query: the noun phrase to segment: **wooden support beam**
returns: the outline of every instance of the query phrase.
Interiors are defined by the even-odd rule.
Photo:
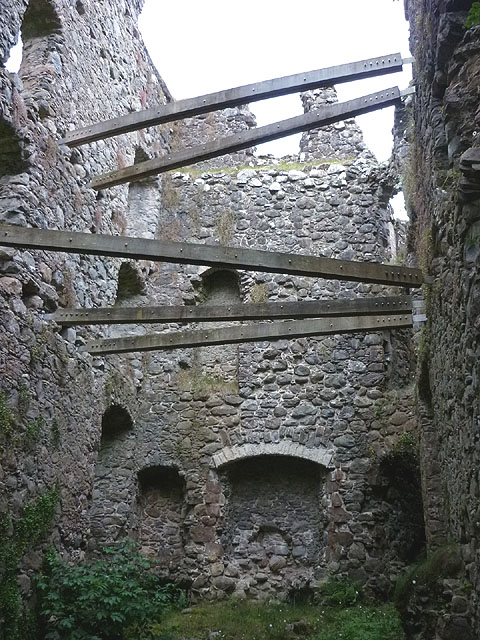
[[[404,62],[400,53],[394,53],[383,56],[264,81],[197,97],[173,102],[84,127],[67,133],[61,143],[74,147],[128,132],[165,123],[213,111],[259,101],[265,99],[326,86],[402,71]]]
[[[366,316],[327,318],[255,324],[193,331],[161,333],[148,335],[106,339],[89,342],[82,350],[95,354],[106,354],[186,348],[239,343],[267,341],[288,338],[311,337],[325,335],[367,331],[375,331],[396,328],[403,328],[412,326],[412,314],[387,316]]]
[[[285,318],[300,319],[305,318],[412,313],[412,298],[408,296],[396,297],[357,298],[348,300],[284,301],[265,303],[252,303],[215,306],[208,305],[188,306],[152,306],[128,308],[124,307],[60,309],[44,318],[66,326],[112,324],[204,322],[260,320],[269,320]]]
[[[167,171],[248,148],[252,146],[301,132],[317,128],[396,104],[400,101],[401,97],[398,87],[394,87],[342,103],[336,103],[319,108],[302,115],[291,118],[275,123],[246,131],[239,132],[238,134],[152,159],[95,177],[91,183],[92,188],[98,190],[154,176]]]
[[[4,246],[135,259],[182,264],[191,264],[230,269],[236,269],[259,272],[269,272],[348,281],[356,281],[408,287],[418,287],[427,280],[419,269],[368,262],[349,261],[306,255],[270,252],[239,247],[226,247],[218,245],[195,244],[163,241],[149,239],[30,228],[0,223],[0,246]]]

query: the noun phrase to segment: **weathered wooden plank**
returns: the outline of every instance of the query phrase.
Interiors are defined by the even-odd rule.
[[[404,62],[400,53],[393,53],[388,55],[306,72],[246,85],[193,98],[173,102],[90,125],[67,133],[60,142],[73,147],[124,133],[189,117],[212,111],[254,102],[269,98],[365,78],[397,72],[402,70]]]
[[[133,165],[95,177],[91,183],[92,188],[99,190],[129,182],[137,181],[149,177],[177,168],[238,151],[259,144],[308,130],[324,126],[392,105],[397,104],[400,100],[400,92],[397,86],[342,103],[336,103],[322,107],[308,113],[265,126],[241,132],[235,135],[193,147]]]
[[[159,350],[166,350],[182,348],[275,340],[285,338],[294,338],[365,331],[375,331],[396,328],[403,328],[412,326],[412,317],[410,313],[403,315],[393,315],[326,318],[268,323],[260,323],[249,325],[181,332],[158,333],[149,335],[104,339],[90,342],[81,350],[96,354],[107,354]]]
[[[407,267],[367,262],[349,261],[314,256],[272,252],[236,247],[227,247],[216,245],[182,243],[140,238],[29,228],[0,223],[0,246],[4,246],[117,257],[183,264],[192,264],[260,272],[280,273],[349,281],[358,281],[400,286],[419,287],[425,281],[421,270]]]
[[[216,306],[207,305],[189,306],[152,306],[128,308],[124,307],[60,309],[44,318],[65,326],[113,324],[203,322],[261,320],[269,320],[285,318],[300,319],[304,318],[412,313],[412,298],[408,296],[394,297],[360,298],[345,300],[291,301],[287,302],[251,303]]]

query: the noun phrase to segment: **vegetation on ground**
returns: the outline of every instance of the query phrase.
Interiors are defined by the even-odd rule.
[[[149,627],[149,637],[161,640],[207,640],[214,638],[221,640],[295,640],[300,638],[307,640],[403,640],[404,636],[397,614],[392,604],[373,605],[365,603],[360,588],[354,583],[331,580],[322,586],[314,596],[312,602],[307,602],[303,599],[286,603],[251,602],[236,599],[214,603],[200,604],[182,611],[171,612],[162,623]]]
[[[94,561],[73,566],[60,561],[54,553],[46,557],[45,570],[37,580],[39,595],[39,611],[45,632],[45,640],[130,640],[151,637],[146,628],[162,620],[168,611],[185,603],[183,592],[172,584],[166,584],[154,573],[154,563],[138,550],[137,544],[128,539],[117,546],[105,548],[101,557]]]

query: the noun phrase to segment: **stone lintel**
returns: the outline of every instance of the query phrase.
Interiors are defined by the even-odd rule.
[[[326,468],[333,468],[333,452],[323,447],[310,448],[295,442],[287,441],[282,441],[277,443],[247,444],[223,448],[221,451],[213,456],[213,466],[216,468],[221,468],[226,465],[240,460],[262,456],[289,456],[308,460],[316,463]]]

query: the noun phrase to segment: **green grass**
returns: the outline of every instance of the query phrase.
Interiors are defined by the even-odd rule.
[[[354,158],[348,158],[341,160],[334,158],[325,158],[313,161],[305,162],[282,162],[263,165],[255,165],[253,166],[247,165],[239,167],[225,167],[219,168],[199,169],[194,166],[181,167],[174,170],[177,173],[187,173],[196,176],[200,176],[204,174],[216,174],[220,173],[225,174],[234,175],[244,170],[266,171],[273,170],[281,172],[286,172],[292,170],[302,170],[318,167],[325,165],[335,164],[350,165],[354,160]]]
[[[406,608],[415,591],[419,587],[426,587],[433,593],[439,582],[443,579],[457,577],[461,572],[463,568],[462,560],[457,546],[452,544],[448,544],[439,548],[425,558],[422,558],[410,566],[404,574],[398,579],[394,594],[394,601],[397,608],[401,611]]]
[[[292,640],[300,638],[311,640],[404,640],[404,636],[396,613],[392,605],[372,606],[358,605],[346,608],[321,605],[298,605],[237,602],[232,600],[227,602],[195,606],[185,612],[172,613],[162,624],[152,627],[152,637],[161,640],[182,640],[193,638],[200,640],[207,640],[214,631],[219,633],[215,636],[220,640]],[[294,633],[290,625],[298,621],[301,629]]]

